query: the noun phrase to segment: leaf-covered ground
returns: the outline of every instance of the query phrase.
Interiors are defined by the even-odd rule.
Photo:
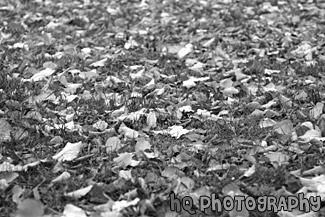
[[[266,217],[324,216],[323,202],[325,198],[325,152],[323,143],[325,139],[325,47],[325,5],[322,1],[292,0],[288,1],[174,0],[93,1],[89,0],[61,1],[43,0],[2,0],[0,6],[0,216],[32,217],[77,216],[105,217],[112,216],[148,216],[171,217],[181,216]],[[308,200],[317,195],[321,197],[316,210],[300,209],[263,211],[256,209],[228,210],[224,207],[202,209],[200,196],[214,196],[221,200],[239,195],[257,199],[261,196],[272,196],[276,199],[301,194]],[[171,208],[171,201],[190,199],[180,211]]]

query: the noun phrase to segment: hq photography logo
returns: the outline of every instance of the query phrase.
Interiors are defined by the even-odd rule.
[[[270,211],[277,212],[282,210],[285,211],[292,211],[295,209],[306,212],[314,211],[315,212],[320,210],[321,203],[321,199],[319,196],[307,198],[305,198],[303,193],[300,193],[296,196],[282,196],[278,197],[272,196],[261,196],[256,199],[250,196],[237,195],[232,197],[228,195],[223,198],[224,199],[220,199],[214,193],[209,196],[200,196],[198,203],[198,207],[193,204],[196,204],[190,196],[186,196],[181,199],[177,198],[175,194],[171,192],[170,197],[170,207],[171,211],[181,212],[183,210],[187,211],[190,215],[196,214],[196,210],[203,212],[210,208],[213,211],[221,212],[223,210],[230,211],[234,210],[241,211],[246,208],[249,212],[250,211],[257,209],[261,212]]]

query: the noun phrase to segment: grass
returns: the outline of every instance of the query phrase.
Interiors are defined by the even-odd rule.
[[[0,162],[23,166],[32,163],[27,170],[10,171],[5,169],[0,171],[0,178],[9,182],[0,189],[0,216],[19,216],[20,205],[25,198],[32,198],[43,203],[47,216],[61,216],[69,203],[89,212],[89,216],[101,216],[99,211],[95,211],[98,205],[139,198],[140,203],[122,208],[119,213],[124,216],[170,216],[177,216],[168,207],[170,193],[178,191],[178,197],[192,194],[206,187],[221,198],[225,196],[224,190],[231,183],[238,187],[241,193],[256,197],[263,195],[278,195],[285,189],[295,195],[302,187],[301,177],[313,178],[318,175],[304,176],[303,172],[322,165],[324,160],[323,141],[316,139],[305,142],[277,131],[274,126],[260,127],[265,119],[278,123],[288,119],[293,126],[290,133],[297,133],[297,137],[303,136],[309,128],[302,128],[303,123],[308,122],[324,136],[324,127],[321,123],[321,114],[315,119],[310,112],[317,104],[324,102],[324,65],[322,48],[318,42],[304,34],[308,20],[302,15],[300,25],[289,19],[294,12],[291,1],[281,4],[277,1],[270,1],[273,6],[287,11],[288,20],[279,18],[281,24],[264,24],[274,18],[263,20],[259,15],[272,15],[278,12],[263,12],[263,4],[250,5],[248,1],[231,4],[209,1],[205,4],[194,1],[158,1],[141,6],[141,1],[114,2],[98,1],[92,5],[84,5],[81,1],[69,2],[6,1],[0,14],[4,18],[0,42],[0,136]],[[70,161],[58,161],[52,158],[64,148],[67,143],[76,143],[81,141],[83,145],[77,157]],[[291,54],[306,39],[314,49],[312,58],[317,63],[308,65],[304,58]],[[157,134],[157,132],[176,125],[192,131],[178,138],[170,134]],[[125,127],[135,131],[150,144],[149,150],[142,150],[138,139],[126,135]],[[126,166],[118,166],[117,158],[126,153],[132,153],[137,165],[133,167],[125,158]],[[195,49],[182,59],[177,57],[177,52],[187,43],[192,43]],[[46,68],[53,68],[53,73],[37,81],[27,80]],[[92,190],[80,197],[70,197],[65,194],[92,185]],[[117,137],[122,147],[107,151],[107,139]],[[235,216],[223,209],[220,213],[200,212],[195,216]],[[208,77],[208,80],[196,82],[192,87],[186,87],[183,83],[192,77]],[[309,27],[308,34],[322,41],[322,29]],[[257,210],[249,211],[249,216],[281,216],[272,212],[261,213]],[[70,172],[70,177],[55,183],[50,182],[64,172]],[[148,126],[148,115],[152,111],[155,115],[155,126]],[[190,61],[203,63],[203,68],[196,70],[191,69]],[[137,119],[123,117],[141,110],[145,111]],[[238,74],[229,72],[237,69],[250,80],[238,80]],[[287,47],[282,49],[287,31],[292,35]],[[275,163],[272,157],[275,152],[286,159]],[[233,86],[239,91],[228,95],[224,90]],[[253,165],[256,171],[250,175],[246,173]],[[210,113],[205,117],[199,114],[200,109]],[[274,91],[267,90],[272,84],[277,85]],[[10,182],[7,175],[18,174]],[[265,70],[280,70],[268,75]],[[204,46],[209,39],[214,39],[210,45]],[[148,153],[159,153],[151,159]],[[216,47],[230,57],[225,58]],[[107,58],[96,66],[91,64]],[[97,123],[106,124],[104,128],[98,127]],[[185,106],[189,106],[191,110],[180,110]],[[285,98],[291,106],[280,100]],[[164,54],[164,47],[168,48],[168,53]],[[278,52],[268,55],[269,50]],[[180,216],[189,216],[185,211]],[[255,36],[263,39],[254,41]],[[239,63],[234,60],[246,60]],[[309,3],[302,3],[306,8]]]

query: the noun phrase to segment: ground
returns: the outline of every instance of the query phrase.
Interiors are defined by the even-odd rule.
[[[31,217],[87,216],[96,217],[121,216],[148,216],[171,217],[181,216],[266,217],[324,216],[325,186],[324,148],[325,128],[324,102],[325,96],[324,77],[325,65],[325,5],[322,1],[292,0],[288,1],[178,0],[107,1],[103,0],[52,1],[48,0],[5,0],[0,3],[0,197],[0,216]],[[242,209],[238,209],[240,195],[244,198]],[[309,202],[300,206],[305,199]]]

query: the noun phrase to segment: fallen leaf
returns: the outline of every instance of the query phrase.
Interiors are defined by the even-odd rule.
[[[16,215],[15,217],[43,217],[44,212],[44,208],[43,204],[39,201],[32,199],[25,199],[19,204],[18,205]]]
[[[169,166],[167,167],[163,170],[161,175],[168,178],[173,179],[180,177],[182,177],[184,174],[180,169],[174,166]]]
[[[274,126],[274,131],[278,133],[279,134],[284,135],[291,136],[293,131],[293,122],[292,124],[291,120],[284,120],[279,122],[275,125]]]
[[[68,197],[76,198],[77,199],[82,197],[88,194],[92,188],[93,186],[94,185],[90,185],[84,188],[82,188],[72,192],[67,193],[63,194]]]
[[[128,127],[123,123],[123,125],[122,123],[119,129],[119,132],[122,132],[125,136],[126,137],[132,139],[138,138],[139,134],[138,131],[136,131]]]
[[[312,120],[318,120],[322,114],[323,112],[324,103],[318,102],[313,109],[310,110],[309,115]]]
[[[302,139],[304,142],[308,142],[312,140],[313,139],[320,139],[321,137],[321,132],[316,130],[310,130],[306,131],[304,135],[300,136],[299,139]]]
[[[117,137],[111,137],[109,138],[108,138],[105,144],[106,149],[106,153],[111,153],[113,151],[117,151],[120,147],[121,149],[122,145],[120,139]]]
[[[266,157],[268,157],[272,164],[273,162],[274,164],[274,162],[280,165],[283,164],[288,163],[289,157],[289,156],[280,152],[272,152],[268,153],[265,153]]]
[[[117,164],[118,168],[119,167],[125,168],[126,167],[130,165],[131,165],[132,161],[133,153],[122,153],[117,157],[112,160]]]
[[[10,141],[11,139],[10,135],[11,131],[11,125],[4,119],[0,119],[0,142]]]
[[[94,125],[93,123],[93,127],[101,131],[103,131],[107,128],[108,124],[104,121],[101,120],[97,121]]]
[[[186,44],[185,47],[181,48],[178,52],[177,54],[178,58],[182,59],[183,58],[193,51],[193,45],[191,44]]]
[[[90,66],[95,67],[101,67],[105,66],[105,64],[108,59],[109,58],[105,58],[103,59],[98,61],[91,64]]]
[[[78,155],[83,146],[83,144],[80,140],[80,142],[72,143],[68,142],[66,146],[58,153],[52,157],[54,159],[60,161],[71,161],[75,159]]]
[[[157,125],[157,120],[156,113],[154,111],[150,111],[150,112],[147,116],[147,124],[149,128],[155,128]]]
[[[183,128],[183,126],[173,126],[169,127],[170,132],[169,130],[169,132],[171,136],[176,138],[177,139],[181,137],[183,135],[187,134],[187,133],[192,131],[193,130],[188,130]]]
[[[112,211],[119,211],[125,208],[134,205],[132,206],[139,204],[137,203],[141,200],[138,198],[136,198],[131,201],[121,200],[123,201],[116,201],[114,202],[112,207]]]
[[[18,185],[15,185],[12,190],[12,201],[18,205],[19,204],[22,202],[22,198],[21,197],[23,194],[25,190]]]
[[[7,184],[8,184],[14,180],[18,177],[19,177],[19,174],[15,172],[0,172],[0,179],[1,181],[6,183]],[[1,188],[0,186],[0,189],[5,190],[5,188]],[[3,185],[2,187],[4,187]]]
[[[267,118],[266,118],[262,120],[261,120],[259,124],[260,128],[266,128],[275,126],[277,123],[277,122],[271,119]]]
[[[26,81],[29,82],[33,82],[40,81],[46,78],[47,77],[52,75],[52,74],[56,71],[50,68],[47,68],[39,72],[34,75],[29,79],[22,79],[25,83]]]
[[[70,178],[71,177],[70,173],[69,173],[65,171],[63,173],[51,181],[53,183],[61,182]]]
[[[136,145],[135,146],[135,151],[137,152],[142,151],[146,151],[144,150],[150,149],[151,146],[150,143],[143,138],[139,138],[137,141]]]
[[[249,177],[255,173],[255,165],[252,165],[249,169],[245,171],[245,173],[241,176],[245,177]]]
[[[72,204],[68,204],[64,207],[63,216],[61,217],[87,217],[86,212],[80,208]]]

